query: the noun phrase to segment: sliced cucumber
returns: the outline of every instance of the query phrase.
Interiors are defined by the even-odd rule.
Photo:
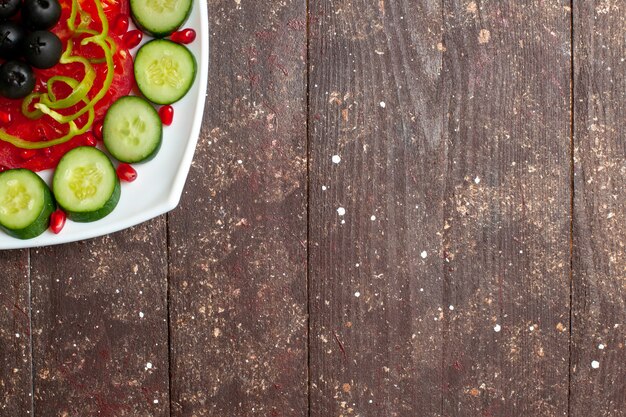
[[[54,174],[52,184],[53,192],[58,204],[66,213],[69,219],[79,222],[90,222],[98,220],[111,213],[118,203],[121,191],[120,183],[110,159],[101,151],[92,147],[83,146],[73,149],[63,156],[58,165]]]
[[[137,96],[126,96],[117,100],[108,110],[104,119],[102,135],[104,144],[111,155],[120,161],[129,163],[144,162],[151,159],[157,154],[162,142],[162,122],[157,112],[149,102]]]
[[[197,66],[194,56],[186,47],[168,40],[157,39],[149,42],[142,46],[137,53],[134,64],[134,73],[138,88],[147,99],[158,104],[171,104],[181,99],[189,90],[194,82]]]
[[[0,173],[0,228],[10,235],[20,239],[29,239],[40,235],[48,228],[50,215],[55,210],[55,206],[52,195],[46,183],[37,175],[31,171],[24,169],[14,169]]]
[[[189,16],[192,9],[193,0],[130,0],[131,15],[136,25],[143,31],[157,38],[166,36],[172,33],[182,26]]]

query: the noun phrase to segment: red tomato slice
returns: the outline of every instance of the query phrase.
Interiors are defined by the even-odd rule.
[[[109,22],[110,23],[121,14],[128,15],[129,13],[129,0],[101,0],[103,7],[104,12]]]
[[[87,145],[89,141],[86,134],[75,137],[66,143],[49,148],[36,150],[33,155],[25,157],[23,151],[4,141],[0,141],[0,166],[7,168],[25,168],[35,171],[39,171],[55,167],[62,156],[70,150],[78,146]],[[25,139],[38,140],[42,137],[54,137],[59,135],[54,126],[43,118],[36,121],[29,120],[21,116],[18,120],[14,120],[11,125],[12,134]]]
[[[86,145],[91,142],[90,131],[61,145],[32,152],[26,152],[0,139],[0,171],[4,168],[24,168],[39,171],[55,167],[62,156],[70,150],[78,146]],[[11,123],[1,127],[10,134],[31,141],[39,141],[62,136],[67,130],[67,126],[62,126],[46,115],[34,121],[27,118],[21,113],[21,100],[11,100],[0,97],[0,108],[11,114]],[[127,49],[123,47],[119,38],[114,38],[116,45],[114,57],[114,79],[106,94],[95,106],[96,120],[102,118],[111,104],[121,96],[129,94],[134,84],[132,57]],[[84,69],[79,63],[69,65],[57,65],[50,69],[36,71],[39,89],[43,91],[47,80],[54,75],[65,75],[80,81],[84,76]],[[128,13],[128,0],[96,0],[101,2],[107,18],[111,21],[121,13]],[[60,21],[53,30],[65,43],[70,35],[67,26],[67,20],[71,6],[71,0],[61,0],[62,16]],[[93,64],[97,74],[96,81],[89,94],[90,99],[94,97],[101,88],[108,71],[107,64]],[[98,30],[101,25],[97,18],[97,11],[93,0],[79,0],[80,6],[94,18],[94,23],[89,27]],[[103,58],[103,53],[98,46],[79,49],[75,51],[88,59]],[[54,89],[57,97],[61,98],[70,94],[71,90],[60,82]],[[80,105],[76,107],[64,110],[62,114],[72,114]],[[83,115],[76,121],[79,126],[85,122],[87,116]]]
[[[103,99],[99,101],[95,108],[96,114],[96,120],[102,118],[111,104],[121,97],[129,94],[134,86],[134,73],[133,60],[130,52],[126,49],[118,46],[118,50],[114,56],[114,77],[111,85]],[[96,69],[99,80],[104,80],[108,70],[106,65],[102,64]]]
[[[92,16],[93,21],[90,27],[95,30],[100,30],[102,26],[97,16],[97,10],[94,1],[99,1],[108,20],[110,27],[116,18],[121,15],[129,15],[129,0],[78,0],[80,9]],[[59,0],[62,10],[61,16],[59,22],[51,29],[64,43],[72,35],[67,26],[67,21],[70,17],[72,0]]]

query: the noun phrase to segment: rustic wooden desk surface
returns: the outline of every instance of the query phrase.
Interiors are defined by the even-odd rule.
[[[210,77],[204,126],[181,206],[168,215],[118,234],[64,246],[0,252],[0,416],[8,416],[444,416],[626,416],[626,128],[626,3],[620,0],[308,0],[209,0],[211,47]]]

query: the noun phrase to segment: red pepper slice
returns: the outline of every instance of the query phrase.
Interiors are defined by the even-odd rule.
[[[122,35],[128,31],[129,25],[129,17],[126,15],[121,15],[116,19],[115,19],[111,27],[111,32],[117,35]]]
[[[143,33],[139,30],[133,30],[128,32],[122,36],[122,45],[128,49],[131,49],[137,46],[141,41],[143,37]]]
[[[159,110],[159,115],[162,122],[164,126],[169,126],[172,124],[174,115],[174,110],[172,106],[170,105],[163,105]]]
[[[119,179],[126,182],[131,182],[135,181],[137,177],[137,173],[135,169],[130,165],[126,163],[122,163],[118,166],[116,171]]]
[[[193,42],[196,38],[196,33],[194,29],[188,28],[173,33],[170,37],[172,41],[182,44],[189,44]]]
[[[93,135],[99,140],[102,140],[103,124],[102,120],[101,120],[94,123],[92,131],[93,131]]]
[[[64,227],[67,218],[66,213],[59,209],[51,213],[50,220],[50,229],[54,234],[59,234]]]

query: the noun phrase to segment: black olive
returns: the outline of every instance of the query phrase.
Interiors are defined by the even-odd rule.
[[[0,19],[7,19],[15,15],[18,11],[21,4],[21,0],[0,0]]]
[[[0,22],[0,57],[4,59],[10,59],[19,55],[21,51],[21,44],[26,34],[25,30],[19,25],[11,21],[4,22]]]
[[[58,37],[52,32],[42,30],[33,32],[26,37],[23,44],[23,54],[25,59],[34,67],[42,69],[50,68],[58,63],[62,53],[62,43]]]
[[[35,84],[35,77],[33,71],[29,65],[20,61],[8,61],[0,66],[0,95],[12,99],[16,99],[25,97],[33,91]]]
[[[33,29],[48,29],[55,25],[59,20],[61,13],[61,7],[58,0],[24,0],[21,16],[24,24]]]

